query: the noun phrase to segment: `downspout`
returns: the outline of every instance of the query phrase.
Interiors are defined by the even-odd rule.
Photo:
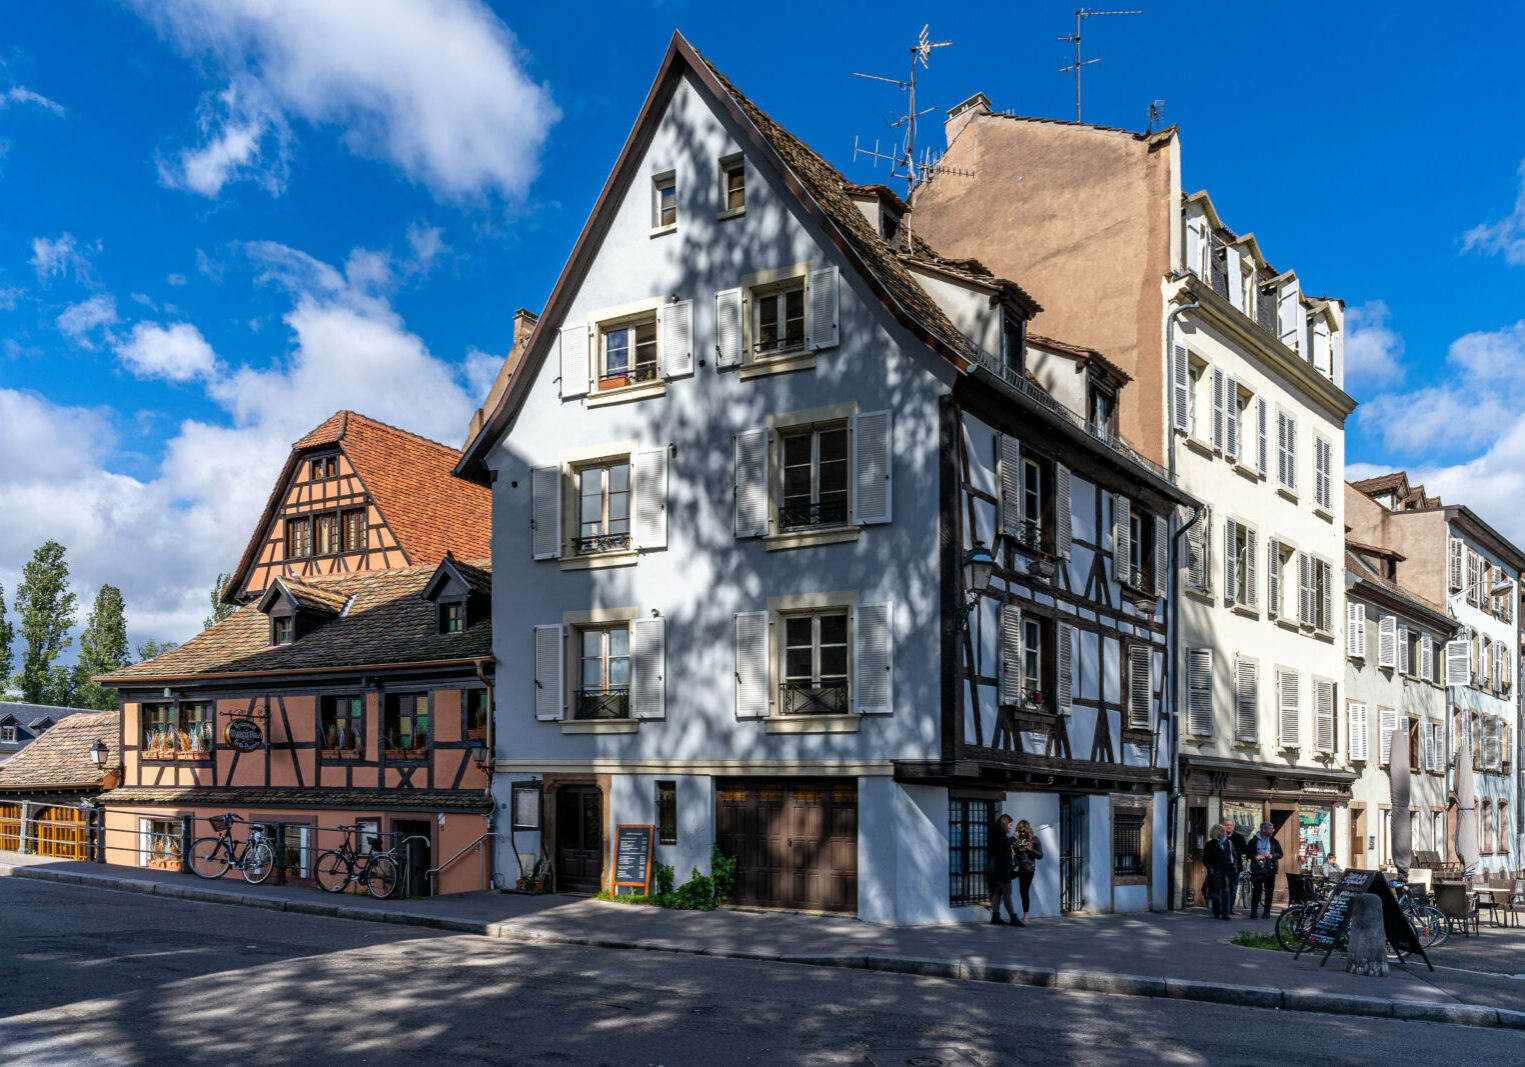
[[[1179,563],[1182,537],[1201,519],[1203,510],[1200,506],[1193,509],[1190,518],[1180,526],[1172,538],[1170,548],[1171,565],[1170,573],[1169,638],[1172,654],[1169,658],[1171,703],[1170,712],[1171,735],[1170,782],[1167,835],[1168,849],[1167,910],[1175,910],[1177,882],[1178,833],[1181,827],[1184,803],[1179,772],[1180,746],[1180,682],[1182,673],[1178,654],[1180,650],[1180,617],[1179,604],[1180,590]],[[1166,357],[1173,367],[1173,339],[1177,316],[1201,306],[1195,301],[1176,308],[1168,315]],[[1177,440],[1172,416],[1167,427],[1169,480],[1173,486],[1177,480]],[[1174,402],[1173,394],[1168,401],[1167,407]]]
[[[479,657],[473,663],[477,678],[483,684],[487,697],[487,731],[486,738],[487,764],[487,781],[485,790],[489,804],[486,832],[495,832],[498,808],[492,792],[493,768],[496,756],[495,739],[496,714],[495,709],[495,688],[493,680],[486,674],[486,667],[494,663],[493,657]],[[510,811],[509,825],[510,846],[514,855],[520,879],[523,873],[513,835],[513,819]]]

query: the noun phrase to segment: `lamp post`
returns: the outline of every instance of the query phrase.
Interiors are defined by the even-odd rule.
[[[963,561],[963,584],[967,595],[958,622],[958,629],[964,629],[968,627],[970,613],[988,588],[995,566],[995,560],[982,541],[977,538]]]
[[[109,755],[109,748],[101,739],[97,738],[90,747],[89,754],[92,764],[98,768],[104,768]]]

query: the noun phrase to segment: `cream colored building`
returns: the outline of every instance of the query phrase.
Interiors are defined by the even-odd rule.
[[[1045,329],[1101,353],[1133,381],[1120,432],[1150,458],[1167,466],[1181,488],[1207,505],[1200,514],[1179,516],[1190,544],[1175,547],[1180,592],[1171,690],[1180,733],[1172,904],[1201,904],[1200,850],[1209,823],[1230,814],[1245,828],[1269,818],[1290,858],[1306,848],[1300,827],[1323,818],[1334,841],[1349,839],[1348,802],[1354,774],[1341,756],[1337,713],[1344,674],[1343,507],[1344,421],[1356,405],[1343,390],[1343,302],[1306,294],[1296,273],[1271,266],[1254,236],[1229,229],[1205,192],[1182,193],[1180,133],[1174,128],[1143,134],[1083,124],[996,114],[981,94],[949,113],[947,173],[919,191],[913,210],[916,232],[947,255],[977,259],[998,275],[1015,278],[1044,306]]]

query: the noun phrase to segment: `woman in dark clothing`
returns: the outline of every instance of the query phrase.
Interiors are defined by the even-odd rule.
[[[1029,822],[1025,819],[1017,822],[1014,849],[1015,863],[1022,907],[1022,923],[1026,923],[1030,909],[1030,890],[1035,872],[1035,863],[1044,857],[1042,846]]]
[[[1020,926],[1024,924],[1016,915],[1011,893],[1011,888],[1015,866],[1010,829],[1012,821],[1010,815],[1002,814],[991,826],[988,839],[987,877],[991,898],[991,924],[1004,925],[1008,921],[1000,919],[1000,905],[1004,901],[1011,925]]]
[[[1228,920],[1231,903],[1229,895],[1230,873],[1236,865],[1237,859],[1233,846],[1228,840],[1223,826],[1219,824],[1212,827],[1210,840],[1206,843],[1203,853],[1203,861],[1207,871],[1207,888],[1214,918]]]

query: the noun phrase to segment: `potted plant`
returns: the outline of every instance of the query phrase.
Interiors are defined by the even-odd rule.
[[[543,858],[537,858],[529,874],[519,879],[516,887],[521,891],[533,893],[542,893],[546,891],[546,865]]]

